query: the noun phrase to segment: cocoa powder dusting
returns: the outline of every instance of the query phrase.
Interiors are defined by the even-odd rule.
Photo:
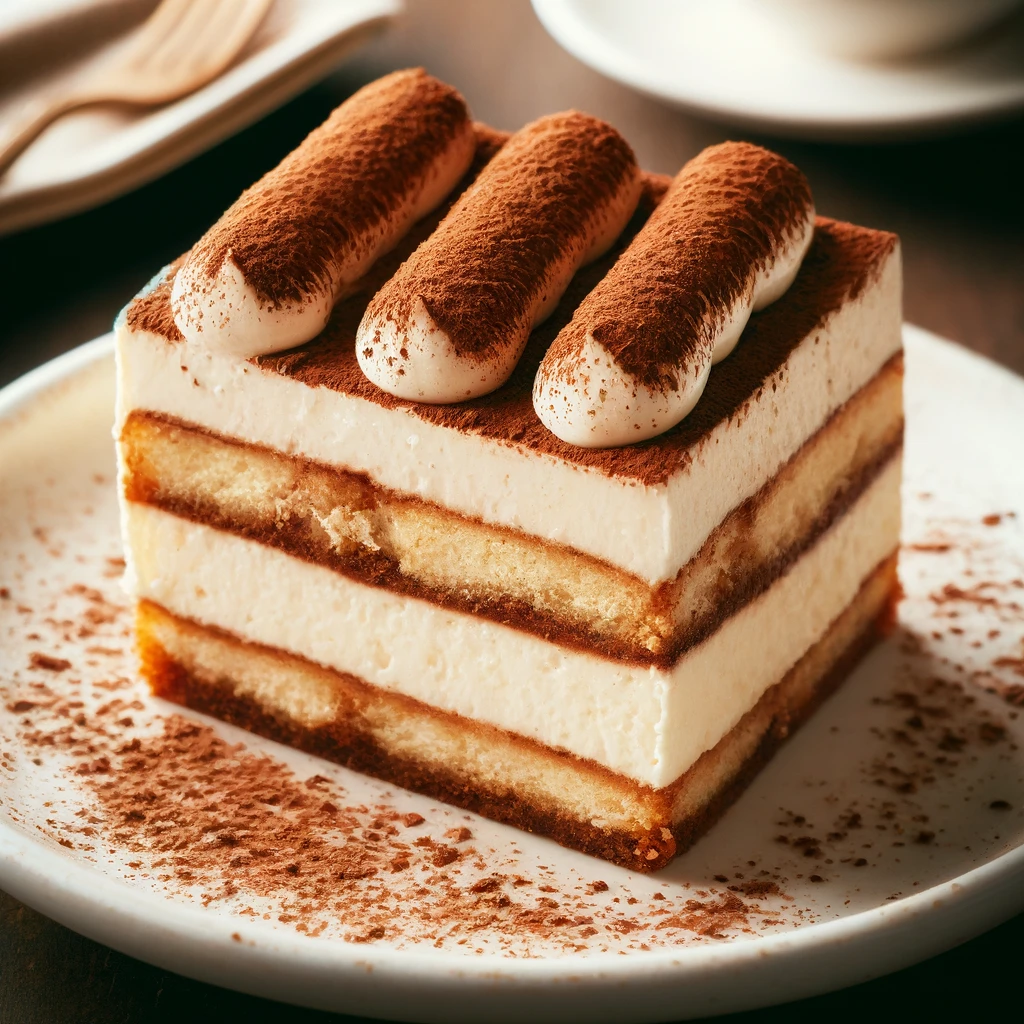
[[[252,362],[266,371],[290,377],[313,388],[323,387],[366,399],[387,408],[405,407],[427,422],[509,444],[649,486],[660,484],[692,462],[703,441],[720,424],[741,415],[747,403],[776,380],[789,354],[806,335],[824,323],[846,300],[853,299],[875,278],[898,243],[895,235],[818,217],[813,241],[795,283],[779,301],[752,316],[736,350],[713,370],[700,403],[681,424],[652,441],[614,449],[587,449],[561,442],[540,423],[533,409],[532,390],[537,368],[550,345],[586,297],[607,274],[665,196],[673,180],[665,175],[644,174],[638,210],[608,254],[577,272],[552,316],[531,333],[525,351],[508,382],[490,395],[453,405],[426,405],[395,398],[367,381],[356,360],[355,335],[371,297],[435,230],[447,211],[507,141],[509,135],[476,123],[477,153],[471,169],[441,209],[427,218],[373,268],[354,295],[336,306],[327,327],[315,340],[288,351],[254,358]],[[173,342],[181,338],[171,314],[169,282],[137,298],[126,310],[130,327],[155,331]]]
[[[538,292],[549,282],[553,268],[573,252],[582,250],[591,225],[610,219],[604,210],[639,173],[630,147],[615,129],[598,119],[574,111],[543,117],[514,134],[481,174],[473,188],[466,190],[434,233],[410,257],[369,303],[365,315],[378,321],[393,321],[400,331],[407,330],[419,300],[438,326],[446,333],[459,356],[482,357],[497,347],[513,344],[529,327],[531,308]]]
[[[778,247],[801,228],[814,204],[805,175],[779,155],[748,143],[729,142],[707,148],[683,167],[652,216],[597,287],[586,296],[550,348],[548,364],[559,377],[572,376],[588,335],[605,348],[620,368],[652,392],[676,389],[682,378],[710,361],[714,338],[739,298],[750,291],[756,273],[770,264]]]
[[[746,404],[765,388],[778,381],[788,355],[809,334],[875,279],[898,242],[894,235],[822,218],[817,219],[814,239],[795,282],[783,297],[761,312],[752,315],[738,348],[712,371],[702,399],[684,422],[652,441],[615,449],[587,449],[561,442],[542,425],[533,410],[532,391],[537,368],[551,342],[582,301],[607,272],[654,207],[665,178],[649,176],[639,209],[614,248],[604,257],[577,273],[552,316],[532,333],[524,353],[508,382],[490,395],[453,405],[427,405],[403,401],[380,390],[365,378],[355,358],[355,332],[363,314],[365,298],[357,297],[336,307],[326,330],[315,340],[284,353],[259,357],[252,361],[265,370],[289,376],[311,387],[324,387],[366,399],[387,408],[406,408],[427,422],[509,444],[646,485],[657,485],[690,464],[703,442],[718,425],[741,415]]]
[[[473,127],[476,143],[476,148],[474,158],[465,178],[454,191],[449,200],[452,205],[484,168],[504,146],[511,136],[511,132],[495,129],[482,122],[474,122]]]
[[[979,690],[998,683],[973,672],[1023,649],[1021,555],[1013,547],[1017,516],[1002,508],[998,524],[939,516],[909,517],[903,624],[887,648],[897,665],[882,660],[837,695],[809,728],[836,734],[825,759],[799,758],[795,775],[777,761],[730,815],[685,856],[656,876],[642,878],[593,859],[557,851],[522,834],[298,754],[286,757],[257,739],[169,711],[146,695],[130,655],[131,620],[116,578],[120,562],[112,478],[82,465],[49,486],[51,507],[35,494],[12,519],[0,545],[0,787],[7,821],[133,889],[208,907],[211,926],[250,944],[256,920],[327,940],[522,956],[608,951],[637,953],[806,926],[938,884],[1019,841],[1024,792],[1019,763],[1020,714]],[[917,581],[917,562],[933,575]]]
[[[824,820],[783,806],[775,841],[808,865],[808,881],[821,881],[847,869],[880,868],[903,860],[907,846],[925,847],[960,843],[962,834],[971,832],[970,821],[935,812],[936,792],[955,792],[958,780],[984,757],[991,762],[1012,762],[1017,751],[1003,722],[961,684],[932,674],[932,667],[909,631],[896,636],[905,658],[900,681],[888,694],[871,698],[871,703],[884,714],[871,730],[874,751],[865,743],[866,756],[860,769],[868,785],[856,797],[843,799],[839,788]],[[984,820],[987,804],[976,802],[973,812]],[[737,888],[752,895],[751,883],[741,882]],[[913,881],[910,888],[921,888],[921,882]],[[939,801],[940,810],[950,806]]]
[[[7,710],[23,716],[22,739],[28,749],[71,754],[70,774],[94,796],[77,815],[81,823],[57,831],[56,841],[73,850],[97,842],[119,852],[134,874],[159,883],[165,892],[187,895],[206,906],[227,901],[239,916],[270,918],[312,937],[330,932],[356,944],[380,941],[459,945],[479,942],[482,931],[501,948],[517,948],[535,941],[572,951],[607,948],[642,932],[645,946],[678,942],[681,934],[719,939],[750,928],[754,919],[775,920],[779,912],[760,902],[780,894],[773,885],[752,890],[752,904],[730,892],[696,901],[669,884],[653,909],[617,885],[613,896],[607,884],[568,886],[551,884],[552,872],[544,865],[537,880],[500,871],[509,858],[499,850],[472,845],[473,831],[465,826],[449,827],[439,839],[421,833],[428,819],[389,803],[351,804],[343,788],[325,774],[302,777],[282,762],[221,738],[215,729],[176,714],[155,717],[148,730],[130,735],[142,703],[109,696],[88,716],[76,712],[84,703],[38,682],[27,688],[32,698],[11,703]]]
[[[961,682],[969,682],[1003,698],[1010,705],[1024,707],[1024,553],[1014,550],[1011,540],[1019,535],[1018,513],[1013,509],[990,513],[973,520],[959,515],[935,515],[924,533],[905,547],[914,557],[907,560],[906,571],[920,578],[923,597],[917,601],[920,614],[928,619],[930,627],[918,643],[943,664],[945,672]]]
[[[183,336],[174,319],[171,303],[171,290],[175,274],[186,258],[187,254],[180,257],[161,271],[125,309],[124,314],[127,327],[134,332],[150,332],[173,342],[184,341]]]
[[[328,278],[340,253],[358,245],[361,238],[387,220],[405,199],[409,182],[424,179],[434,161],[468,125],[467,105],[457,91],[418,69],[392,73],[366,86],[341,105],[284,160],[241,195],[194,247],[191,255],[213,277],[229,254],[259,297],[267,303],[301,302]]]
[[[392,251],[383,255],[365,276],[351,286],[351,294],[358,297],[348,301],[363,305],[392,276],[418,245],[432,233],[456,200],[474,180],[507,140],[510,133],[496,130],[480,123],[474,123],[473,128],[476,139],[475,155],[470,167],[450,196],[437,210],[423,218]],[[172,343],[185,340],[172,316],[171,293],[174,276],[187,257],[187,252],[165,268],[129,303],[124,312],[128,327],[133,331],[146,331],[165,338]]]
[[[259,919],[309,936],[402,947],[429,946],[527,956],[564,952],[640,950],[686,942],[719,941],[779,921],[781,896],[769,890],[739,901],[731,894],[662,879],[656,901],[643,893],[648,880],[617,875],[611,882],[592,882],[596,861],[580,857],[580,868],[555,868],[547,856],[522,856],[509,829],[496,836],[496,825],[304,757],[300,767],[223,734],[221,730],[154,703],[138,680],[130,653],[131,615],[108,568],[116,562],[116,518],[109,477],[94,485],[108,499],[104,544],[89,558],[57,531],[36,529],[32,561],[3,577],[5,617],[0,622],[8,642],[0,653],[0,788],[10,773],[33,772],[58,794],[30,827],[75,856],[144,890],[231,916],[227,931],[239,942],[253,941],[246,921]],[[22,825],[33,812],[5,801],[5,813]],[[72,531],[92,524],[86,515],[72,517]],[[41,558],[49,559],[44,579],[34,578]],[[30,592],[37,611],[20,602]]]

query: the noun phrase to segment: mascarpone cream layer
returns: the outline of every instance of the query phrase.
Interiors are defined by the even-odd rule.
[[[130,331],[122,315],[117,326],[119,425],[133,408],[162,413],[236,439],[370,475],[377,483],[492,524],[507,527],[590,554],[654,584],[673,578],[730,510],[762,487],[814,432],[900,348],[900,265],[898,248],[888,259],[880,275],[798,344],[777,376],[752,399],[742,416],[720,424],[695,446],[693,462],[661,485],[647,486],[588,467],[574,465],[509,442],[492,440],[425,422],[411,408],[390,408],[324,387],[313,388],[235,357],[215,354],[188,343],[171,343],[157,334]]]
[[[227,631],[244,640],[274,647],[474,720],[480,720],[570,752],[658,789],[672,782],[706,750],[715,745],[776,681],[806,652],[851,601],[865,578],[897,546],[900,520],[900,459],[890,462],[851,509],[772,587],[725,622],[718,631],[668,669],[623,664],[564,647],[495,623],[365,585],[253,541],[178,518],[147,505],[124,503],[129,589],[177,615]]]

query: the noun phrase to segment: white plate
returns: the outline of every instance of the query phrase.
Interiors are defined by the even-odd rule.
[[[1024,435],[1024,381],[951,344],[908,326],[906,538],[900,628],[787,745],[706,839],[656,877],[639,876],[211,722],[216,731],[290,766],[298,779],[326,775],[361,827],[367,814],[419,812],[427,820],[414,831],[464,851],[457,863],[437,870],[413,848],[407,871],[329,885],[315,897],[283,874],[274,894],[260,896],[218,856],[191,882],[164,875],[147,847],[162,824],[127,826],[76,767],[103,751],[87,745],[101,702],[138,700],[119,735],[149,737],[173,708],[148,696],[125,649],[130,632],[117,577],[119,547],[110,432],[113,380],[110,337],[97,340],[37,370],[0,393],[0,811],[0,884],[20,899],[85,935],[170,970],[259,995],[349,1013],[422,1021],[654,1021],[740,1010],[824,992],[905,966],[964,940],[1024,909],[1024,725],[1011,705],[1024,628],[1024,529],[1009,510],[1024,511],[1024,486],[1017,439]],[[500,893],[473,895],[473,883],[498,873]],[[39,738],[69,728],[78,753]],[[469,827],[473,838],[462,844],[443,837],[452,826]],[[297,929],[318,918],[326,922],[316,938]],[[375,919],[386,895],[406,900]],[[383,938],[365,939],[374,920],[385,921]],[[228,878],[242,887],[231,896],[217,888]],[[127,776],[102,776],[118,794]]]
[[[549,33],[575,57],[613,79],[703,115],[745,127],[801,137],[863,139],[936,130],[982,118],[1008,114],[1024,106],[1024,16],[1018,17],[975,41],[939,55],[900,62],[858,62],[818,52],[790,33],[753,0],[630,0],[532,0],[537,14]]]
[[[170,105],[140,112],[108,107],[91,108],[67,115],[48,129],[0,179],[0,235],[90,208],[156,178],[257,120],[330,73],[347,51],[365,37],[366,32],[402,10],[401,0],[277,0],[251,43],[234,65],[209,85]],[[13,118],[29,95],[7,97],[0,112],[0,123]]]

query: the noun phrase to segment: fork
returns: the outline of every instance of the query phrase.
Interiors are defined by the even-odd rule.
[[[11,130],[6,141],[0,143],[0,177],[47,126],[71,110],[96,104],[115,103],[140,107],[157,106],[185,96],[216,78],[235,58],[259,26],[274,0],[163,0],[109,67],[98,68],[82,77],[64,92],[38,101]]]

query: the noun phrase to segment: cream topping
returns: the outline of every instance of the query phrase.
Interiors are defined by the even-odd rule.
[[[728,143],[707,149],[683,168],[659,206],[607,275],[578,308],[571,322],[560,332],[537,371],[533,403],[539,419],[558,437],[568,443],[595,448],[622,446],[655,437],[681,421],[700,399],[713,364],[730,355],[752,313],[777,300],[792,284],[813,237],[815,211],[807,182],[797,169],[777,155],[746,143]]]
[[[578,268],[604,254],[624,228],[639,201],[641,176],[630,147],[608,124],[583,114],[571,112],[544,117],[513,135],[433,233],[370,302],[356,337],[358,363],[370,381],[397,397],[430,403],[456,402],[492,392],[509,378],[525,347],[530,331],[552,312]]]
[[[324,328],[335,302],[423,216],[440,204],[467,170],[476,150],[475,134],[464,101],[455,90],[418,70],[390,74],[357,92],[276,167],[242,195],[193,248],[173,283],[172,303],[175,322],[185,338],[213,350],[243,358],[282,350],[312,339]]]
[[[779,370],[751,400],[740,417],[723,421],[696,444],[687,463],[662,484],[641,486],[629,478],[608,475],[595,468],[578,466],[521,446],[434,424],[416,415],[415,407],[390,407],[326,387],[314,387],[203,347],[171,342],[147,330],[132,331],[123,316],[117,326],[119,423],[134,408],[164,414],[226,436],[371,476],[380,485],[427,500],[490,524],[504,526],[590,554],[652,583],[673,579],[729,511],[760,489],[818,428],[901,348],[900,259],[896,249],[855,299],[850,299],[796,345]]]

